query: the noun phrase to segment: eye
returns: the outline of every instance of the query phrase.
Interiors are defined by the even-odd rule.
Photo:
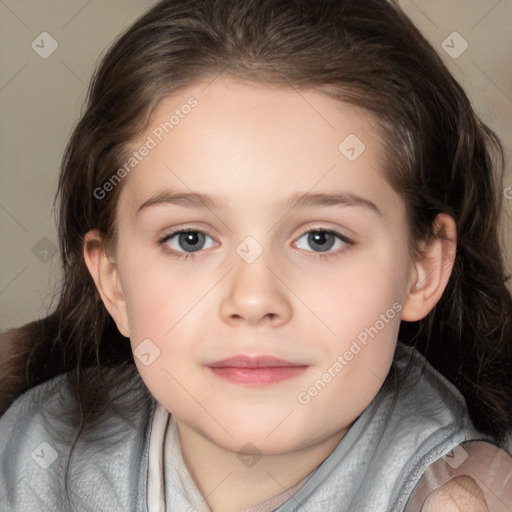
[[[173,250],[177,252],[182,252],[191,253],[199,251],[203,249],[207,249],[214,246],[214,242],[212,238],[201,231],[193,230],[181,230],[166,236],[161,242],[166,244]]]
[[[311,230],[303,234],[294,244],[297,248],[315,252],[326,252],[342,248],[345,246],[353,245],[353,242],[349,239],[341,234],[331,230],[319,229]]]

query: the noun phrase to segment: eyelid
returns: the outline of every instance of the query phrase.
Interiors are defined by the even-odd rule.
[[[347,239],[350,239],[350,237],[342,232],[342,230],[330,227],[326,227],[325,225],[318,225],[320,226],[315,226],[309,227],[303,231],[306,233],[313,231],[324,231],[333,233]]]
[[[312,232],[318,232],[318,231],[330,233],[334,235],[339,237],[343,242],[354,244],[355,240],[351,237],[336,229],[320,225],[309,226],[301,231],[299,235],[295,237],[295,241],[306,234]]]
[[[168,241],[177,235],[189,232],[200,233],[209,238],[214,242],[215,246],[219,245],[215,238],[207,232],[207,230],[186,224],[187,225],[176,226],[170,229],[156,239],[156,245],[162,248],[166,253],[179,260],[191,258],[197,259],[205,255],[211,247],[206,249],[201,249],[194,252],[178,251],[172,248],[168,243]]]
[[[204,228],[197,225],[193,225],[193,223],[188,223],[184,224],[178,225],[168,228],[164,230],[162,235],[158,235],[156,241],[160,243],[179,233],[186,232],[198,232],[210,237],[210,238],[215,239],[214,235],[210,234],[211,228]]]
[[[322,252],[311,251],[296,247],[295,249],[302,251],[308,255],[306,256],[315,259],[328,259],[328,258],[340,256],[355,246],[356,244],[355,240],[342,233],[336,229],[323,226],[309,226],[303,230],[302,230],[300,235],[295,237],[293,243],[295,243],[306,234],[313,232],[324,232],[329,233],[340,239],[343,242],[344,246],[333,251],[330,250]]]

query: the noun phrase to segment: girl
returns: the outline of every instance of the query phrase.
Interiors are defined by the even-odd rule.
[[[126,32],[107,53],[92,82],[87,108],[66,150],[59,186],[61,251],[65,277],[57,311],[13,340],[20,348],[4,374],[17,376],[25,366],[25,388],[41,383],[16,400],[0,421],[3,454],[0,487],[1,510],[174,511],[363,511],[510,510],[512,462],[504,448],[512,423],[512,301],[506,286],[497,231],[500,189],[498,140],[475,116],[467,98],[426,41],[394,3],[384,0],[259,0],[162,0]]]

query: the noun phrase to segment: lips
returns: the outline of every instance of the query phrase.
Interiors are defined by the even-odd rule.
[[[216,376],[234,383],[250,385],[267,385],[272,384],[298,376],[307,369],[307,365],[302,365],[270,356],[242,356],[233,357],[212,363],[207,365],[208,369]]]

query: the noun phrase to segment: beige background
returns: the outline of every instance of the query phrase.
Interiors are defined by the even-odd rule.
[[[50,307],[58,274],[57,241],[52,208],[60,160],[71,130],[79,115],[89,79],[98,57],[119,32],[154,2],[150,0],[29,0],[0,0],[0,37],[1,59],[0,94],[1,122],[0,131],[0,238],[0,329],[5,330],[44,315]],[[437,49],[470,96],[483,120],[499,133],[506,147],[508,162],[512,161],[512,38],[510,28],[512,17],[512,0],[402,0],[401,5]],[[44,60],[30,45],[43,32],[48,32],[58,45],[56,51]],[[507,209],[507,219],[502,229],[507,241],[507,263],[512,270],[512,199],[503,199]],[[447,38],[457,31],[468,44],[467,50],[455,60],[441,48],[445,39],[457,51],[463,41]],[[505,185],[512,197],[512,175],[509,162]],[[50,48],[50,40],[46,39],[45,49]]]

